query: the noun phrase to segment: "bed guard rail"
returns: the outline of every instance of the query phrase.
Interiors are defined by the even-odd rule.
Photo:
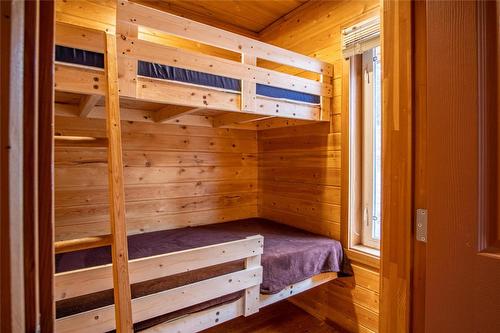
[[[262,267],[260,263],[260,258],[263,251],[263,237],[258,235],[239,240],[133,260],[129,261],[130,284],[132,284],[238,260],[245,259],[245,268],[239,271],[196,282],[134,299],[132,301],[133,323],[139,322],[239,291],[246,290],[241,303],[243,307],[242,312],[245,316],[259,311],[259,290],[262,279]],[[112,273],[112,265],[105,265],[55,274],[55,301],[88,294],[113,288]],[[56,332],[104,332],[115,329],[115,317],[114,304],[96,309],[57,319],[56,324]]]
[[[263,116],[323,121],[330,121],[333,95],[333,66],[329,63],[250,38],[125,0],[118,0],[117,8],[116,34],[117,38],[120,96],[136,99],[191,107],[195,110],[206,109],[247,113],[261,120]],[[216,75],[241,81],[241,92],[219,91],[215,89],[140,76],[137,69],[139,61],[143,61]],[[66,91],[101,95],[101,71],[88,69],[86,73],[75,76],[70,66],[58,64],[56,72],[56,88]],[[56,44],[98,52],[103,51],[98,32],[58,22],[56,30]],[[170,35],[241,54],[240,62],[221,57],[193,51],[159,42],[159,34]],[[256,94],[256,84],[265,85],[320,96],[320,105],[310,104],[260,96]],[[257,58],[321,75],[319,81],[257,66]],[[85,70],[78,67],[78,73]]]

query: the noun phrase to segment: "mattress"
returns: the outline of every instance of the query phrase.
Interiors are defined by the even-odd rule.
[[[138,75],[148,77],[168,80],[211,87],[239,93],[241,90],[241,80],[176,67],[142,61],[138,61]],[[100,53],[79,49],[56,45],[55,57],[56,61],[99,68],[104,68],[104,55]],[[271,86],[262,84],[256,84],[256,94],[262,96],[319,105],[320,101],[320,96]]]
[[[232,241],[259,234],[264,237],[264,251],[260,261],[263,267],[263,282],[261,286],[261,293],[275,293],[290,285],[304,280],[322,272],[338,272],[342,274],[350,274],[341,244],[337,241],[285,225],[262,219],[248,219],[196,227],[191,227],[133,235],[128,237],[129,260]],[[237,261],[137,284],[132,286],[132,298],[138,297],[242,269],[243,261]],[[56,272],[62,272],[111,263],[111,252],[108,246],[56,255]],[[112,290],[56,302],[57,317],[61,317],[114,303]],[[202,310],[206,308],[235,300],[240,297],[242,293],[236,293],[171,314],[169,314],[136,325],[136,331],[184,314]]]

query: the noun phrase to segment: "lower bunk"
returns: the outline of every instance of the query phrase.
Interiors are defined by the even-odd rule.
[[[336,278],[338,273],[349,273],[341,245],[338,241],[263,219],[249,219],[217,224],[153,232],[129,236],[129,271],[132,293],[132,305],[134,330],[150,332],[196,332],[239,316],[253,314],[260,308]],[[56,304],[57,312],[56,331],[61,332],[81,332],[85,331],[102,332],[111,331],[115,329],[111,265],[111,252],[109,246],[58,254],[56,258]]]

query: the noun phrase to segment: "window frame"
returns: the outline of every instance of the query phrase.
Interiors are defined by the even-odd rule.
[[[374,220],[369,216],[374,217],[374,205],[376,187],[375,185],[376,181],[374,169],[376,165],[376,156],[374,152],[374,146],[376,142],[375,109],[377,101],[376,97],[374,84],[376,79],[375,72],[376,65],[372,58],[380,55],[380,48],[377,55],[374,49],[381,46],[377,46],[362,53],[362,115],[363,126],[361,133],[362,154],[360,158],[362,162],[361,170],[362,170],[362,213],[362,228],[361,245],[380,250],[380,239],[373,238]],[[369,61],[371,72],[366,69]],[[379,196],[382,194],[380,188]],[[372,73],[371,77],[368,73]],[[382,217],[378,214],[378,218]],[[379,64],[380,67],[380,60],[378,60]]]
[[[379,265],[380,243],[366,242],[366,237],[363,237],[363,223],[363,191],[361,179],[362,168],[363,124],[363,80],[362,55],[358,54],[344,60],[343,66],[342,85],[342,136],[341,140],[342,158],[342,219],[348,223],[343,224],[342,237],[351,256],[361,254],[368,260],[367,264],[374,266]],[[369,230],[372,231],[370,218]]]

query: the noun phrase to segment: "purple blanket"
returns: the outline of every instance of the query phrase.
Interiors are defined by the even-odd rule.
[[[263,279],[261,286],[261,292],[270,294],[278,292],[287,286],[301,281],[323,272],[337,272],[349,274],[345,266],[346,262],[343,257],[341,242],[288,226],[261,219],[248,219],[238,221],[195,227],[191,227],[134,235],[128,237],[129,258],[133,259],[188,249],[241,239],[252,235],[261,234],[264,238],[264,254],[262,255]],[[56,271],[61,272],[111,263],[110,247],[105,247],[62,254],[56,256]]]
[[[270,294],[278,292],[287,286],[301,281],[323,272],[336,272],[347,273],[343,267],[343,256],[342,245],[338,241],[284,225],[261,219],[248,219],[238,221],[154,232],[130,236],[128,242],[130,259],[139,258],[231,241],[259,234],[264,236],[264,253],[262,257],[262,264],[264,271],[261,292]],[[61,254],[56,256],[56,272],[62,272],[81,268],[107,264],[111,262],[110,247],[106,247]]]

